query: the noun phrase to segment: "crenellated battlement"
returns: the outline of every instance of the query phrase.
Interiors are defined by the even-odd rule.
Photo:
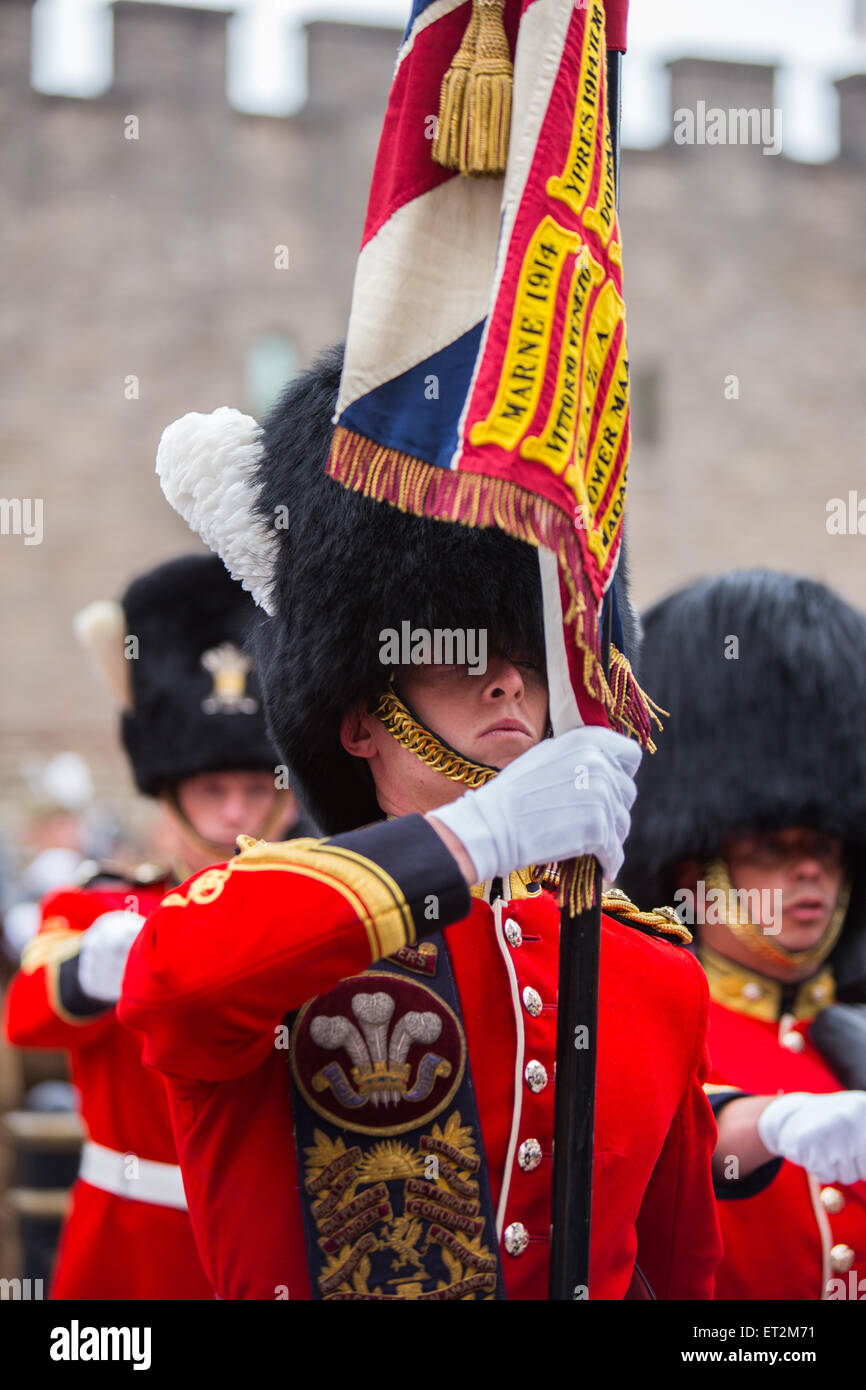
[[[177,109],[197,109],[217,113],[228,106],[227,79],[232,61],[237,69],[242,45],[240,32],[234,28],[235,10],[115,0],[102,16],[91,17],[93,39],[98,23],[109,23],[111,62],[104,91],[86,99],[93,104],[123,102],[138,107],[157,104]],[[307,95],[302,112],[321,114],[340,105],[362,113],[369,108],[381,112],[393,71],[401,31],[374,25],[314,20],[293,27],[287,22],[267,31],[284,44],[286,69],[302,71]],[[2,0],[0,7],[0,76],[7,103],[14,90],[15,101],[38,100],[41,94],[30,86],[33,0]]]
[[[239,38],[233,21],[242,11],[117,0],[107,6],[112,28],[113,67],[106,90],[90,102],[125,103],[132,110],[155,106],[213,117],[230,110],[226,81],[232,64],[238,67]],[[360,115],[381,109],[390,81],[400,30],[321,19],[271,31],[285,46],[286,69],[297,72],[306,96],[291,114],[324,119],[347,107]],[[694,142],[678,138],[677,112],[696,112],[696,144],[733,143],[745,150],[768,142],[754,138],[720,139],[719,119],[706,116],[708,112],[775,112],[779,69],[776,65],[689,57],[669,61],[670,97],[667,145]],[[40,96],[30,86],[32,0],[2,0],[0,7],[0,110]],[[838,94],[838,158],[846,164],[866,164],[866,76],[843,77],[834,84]],[[699,137],[703,122],[708,128],[706,142]],[[784,142],[776,153],[788,159]],[[772,117],[764,117],[765,131]]]

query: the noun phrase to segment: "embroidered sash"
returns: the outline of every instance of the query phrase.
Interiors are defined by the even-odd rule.
[[[457,992],[443,935],[438,932],[416,948],[408,947],[312,1001],[287,1019],[291,1034],[289,1054],[294,1124],[309,1271],[314,1298],[336,1300],[485,1300],[505,1298],[491,1195]]]

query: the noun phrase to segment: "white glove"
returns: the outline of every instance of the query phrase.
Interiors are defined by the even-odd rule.
[[[119,999],[127,957],[132,944],[140,932],[146,920],[142,915],[124,910],[115,910],[102,915],[86,930],[79,955],[78,979],[83,991],[93,998],[113,1003]]]
[[[773,1100],[760,1115],[757,1123],[759,1138],[769,1151],[801,1166],[824,1183],[850,1184],[866,1179],[866,1092],[854,1090],[828,1094],[790,1093]]]
[[[608,880],[614,878],[623,861],[623,845],[630,827],[629,810],[637,796],[633,778],[642,757],[637,743],[602,727],[584,727],[542,742],[518,757],[485,785],[430,813],[458,837],[474,864],[479,883],[534,864],[545,864],[587,855],[596,855]]]

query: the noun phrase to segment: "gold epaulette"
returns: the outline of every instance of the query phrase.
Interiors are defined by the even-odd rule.
[[[668,936],[675,937],[683,944],[689,944],[692,940],[692,935],[688,928],[680,921],[675,910],[669,907],[662,907],[649,911],[641,911],[621,889],[609,888],[602,895],[602,910],[622,919],[632,925],[641,926]]]

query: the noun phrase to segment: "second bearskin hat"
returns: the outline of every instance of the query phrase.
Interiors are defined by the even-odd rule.
[[[641,677],[668,715],[656,755],[642,762],[621,884],[637,902],[671,902],[677,862],[694,859],[707,861],[719,852],[723,836],[733,830],[777,829],[798,824],[819,828],[840,838],[848,848],[853,877],[848,924],[836,954],[858,952],[866,875],[866,707],[862,694],[866,676],[866,618],[819,582],[756,568],[698,582],[658,603],[645,614]]]
[[[166,562],[131,581],[120,603],[100,602],[79,614],[76,625],[81,641],[99,661],[122,703],[121,736],[140,792],[153,796],[185,779],[207,771],[273,770],[278,759],[267,732],[260,687],[249,650],[249,635],[255,605],[215,555],[191,555]]]

